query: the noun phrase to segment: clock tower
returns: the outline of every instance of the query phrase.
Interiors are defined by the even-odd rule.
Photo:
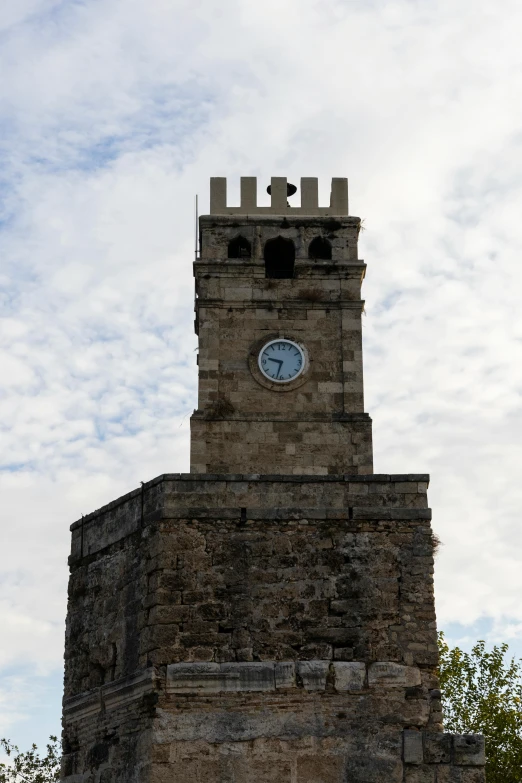
[[[360,219],[348,215],[347,180],[333,179],[329,206],[318,206],[316,179],[302,178],[300,206],[288,206],[295,188],[283,178],[271,179],[271,207],[258,207],[255,178],[241,178],[241,205],[228,206],[224,178],[211,180],[210,214],[200,218],[201,251],[194,265],[196,284],[196,330],[199,336],[199,401],[191,421],[191,473],[162,475],[73,523],[65,652],[62,779],[68,783],[484,783],[484,744],[481,736],[443,733],[433,583],[433,537],[425,474],[373,474],[370,416],[364,411],[360,289],[366,268],[356,253]]]
[[[371,418],[364,412],[361,325],[361,285],[366,268],[356,252],[361,219],[349,216],[347,179],[333,179],[329,207],[319,207],[317,178],[301,179],[301,207],[290,206],[286,198],[297,189],[282,178],[271,178],[271,207],[257,207],[256,178],[242,177],[240,207],[227,206],[225,178],[212,178],[210,215],[200,218],[200,256],[195,262],[196,294],[196,330],[199,336],[199,405],[191,420],[191,471],[195,473],[281,473],[299,475],[372,474]]]

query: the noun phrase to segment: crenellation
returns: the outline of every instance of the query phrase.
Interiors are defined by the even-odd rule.
[[[257,206],[257,177],[241,177],[240,184],[240,207],[230,207],[227,202],[227,181],[225,177],[212,177],[210,181],[210,214],[214,216],[221,215],[263,215],[272,214],[288,216],[308,216],[312,215],[330,217],[339,217],[348,215],[348,183],[346,178],[332,178],[330,202],[328,207],[318,207],[318,179],[311,177],[305,177],[300,179],[301,205],[297,208],[288,203],[287,181],[286,177],[272,177],[270,185],[271,195],[271,203],[269,207]]]
[[[313,214],[319,205],[318,200],[318,182],[317,178],[311,177],[303,177],[301,180],[301,209],[306,213]]]

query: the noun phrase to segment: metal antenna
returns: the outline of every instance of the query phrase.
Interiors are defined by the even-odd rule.
[[[195,200],[195,258],[197,261],[198,257],[198,196],[196,193]]]

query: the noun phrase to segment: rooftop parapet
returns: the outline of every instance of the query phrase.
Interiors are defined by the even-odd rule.
[[[300,179],[301,206],[295,207],[288,204],[287,177],[272,177],[270,189],[271,199],[271,205],[267,207],[257,206],[257,177],[241,177],[241,206],[227,206],[227,179],[223,177],[211,177],[210,182],[210,215],[244,215],[263,214],[314,216],[348,216],[348,178],[332,178],[330,201],[330,205],[326,207],[318,207],[318,179],[314,177],[304,177]]]

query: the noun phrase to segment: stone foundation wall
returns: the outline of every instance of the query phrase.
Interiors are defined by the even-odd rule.
[[[122,783],[126,781],[199,781],[238,783],[272,781],[338,783],[424,783],[440,767],[423,732],[442,738],[433,587],[433,543],[426,497],[427,476],[199,476],[191,475],[163,476],[74,524],[67,629],[64,719],[64,779],[72,783]],[[481,769],[473,762],[466,765],[454,740],[449,757],[440,759],[453,776],[439,781],[476,783],[482,779],[467,773]],[[139,767],[133,751],[139,741]]]

